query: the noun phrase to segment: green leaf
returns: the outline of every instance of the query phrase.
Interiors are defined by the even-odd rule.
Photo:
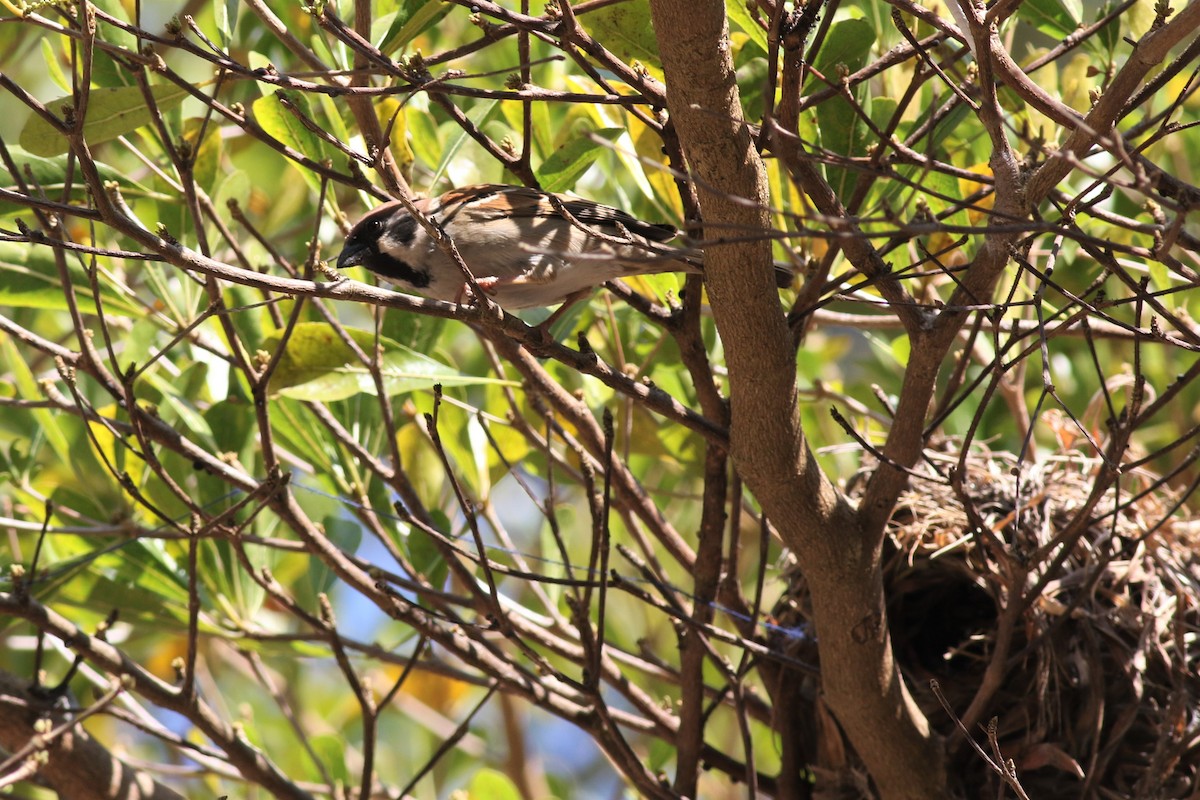
[[[90,91],[84,126],[84,136],[90,146],[112,140],[151,123],[152,114],[139,87],[117,87],[113,88],[95,88]],[[66,153],[69,149],[69,140],[40,115],[32,115],[19,136],[20,145],[33,155],[49,157]],[[188,95],[187,91],[172,84],[152,86],[150,91],[160,112],[166,111],[181,104]],[[67,96],[46,104],[46,109],[61,119],[65,109],[75,105],[75,98]]]
[[[233,42],[233,32],[236,27],[239,7],[239,0],[225,0],[216,4],[214,15],[222,47],[228,50]]]
[[[187,119],[184,125],[184,138],[193,149],[194,166],[193,173],[199,186],[209,190],[217,186],[219,178],[222,174],[220,166],[223,143],[220,126],[213,124],[204,125],[203,120],[197,118]],[[203,141],[198,141],[202,129],[204,133]]]
[[[437,127],[432,114],[424,113],[407,114],[407,122],[410,144],[417,161],[425,165],[439,163],[441,150]]]
[[[434,351],[436,345],[448,323],[447,319],[415,314],[390,313],[383,316],[381,328],[382,335],[392,340],[406,343],[413,350],[420,353],[429,353]]]
[[[578,179],[589,169],[599,156],[608,150],[604,143],[596,140],[596,136],[608,141],[614,141],[626,132],[624,128],[603,128],[593,132],[593,136],[582,136],[557,149],[545,160],[537,171],[538,178],[544,190],[552,192],[560,192],[573,188]]]
[[[64,310],[68,308],[59,277],[54,274],[53,254],[50,248],[26,243],[0,242],[0,267],[3,271],[3,278],[0,282],[0,306]],[[40,265],[36,268],[31,267],[35,260]]]
[[[269,134],[290,147],[315,160],[319,160],[324,157],[324,146],[318,136],[300,121],[292,111],[285,107],[285,101],[310,120],[314,119],[307,99],[304,94],[277,90],[271,94],[262,96],[253,102],[253,110],[255,119]]]
[[[40,43],[42,48],[43,58],[47,67],[47,74],[62,91],[70,91],[70,84],[62,70],[57,54],[51,45],[49,39],[42,38]]]
[[[534,103],[526,110],[520,102],[506,101],[500,105],[505,120],[514,133],[514,140],[518,131],[522,131],[525,113],[529,113],[531,120],[530,140],[524,144],[532,147],[534,160],[542,160],[552,152],[554,139],[562,126],[562,122],[552,122],[548,103]]]
[[[449,567],[445,560],[441,546],[429,535],[418,528],[409,532],[404,540],[405,545],[404,550],[417,573],[424,576],[433,586],[442,586],[449,573]],[[434,508],[430,510],[431,520],[435,529],[446,537],[451,538],[451,523],[442,510]]]
[[[252,573],[257,573],[265,569],[273,569],[278,559],[273,549],[252,545],[245,546],[246,557],[251,566],[242,570],[233,545],[229,542],[211,541],[206,544],[209,550],[220,556],[229,577],[223,581],[218,574],[212,574],[204,583],[222,593],[217,596],[220,603],[225,597],[237,620],[254,620],[267,598],[266,591],[255,580]]]
[[[210,430],[212,430],[215,443],[220,452],[238,453],[245,447],[255,427],[253,406],[235,397],[231,397],[213,404],[204,413],[205,419]]]
[[[361,392],[375,394],[375,384],[369,369],[358,360],[351,349],[328,324],[313,322],[298,324],[287,341],[287,347],[271,380],[271,389],[281,395],[298,399],[328,402],[347,398]],[[430,388],[435,385],[465,385],[503,382],[496,379],[464,375],[437,361],[389,339],[380,338],[383,351],[380,368],[385,388],[389,395]],[[370,357],[375,348],[374,332],[357,329],[345,329],[357,345]],[[264,348],[273,353],[278,347],[284,333],[281,329],[268,335],[263,343]]]
[[[165,552],[165,544],[151,539],[130,539],[70,555],[55,564],[51,574],[53,580],[61,584],[52,591],[60,602],[70,603],[81,609],[94,608],[120,608],[123,620],[137,620],[159,630],[171,630],[187,618],[187,582],[176,561]],[[61,495],[61,489],[55,492],[56,500],[71,501]],[[80,506],[61,506],[75,510]],[[61,547],[64,543],[61,539],[55,544]]]
[[[860,19],[848,19],[833,24],[815,62],[816,70],[830,82],[839,81],[839,74],[843,69],[851,73],[863,66],[875,39],[875,32],[868,22]],[[822,146],[833,153],[851,158],[865,154],[867,145],[874,140],[869,129],[856,108],[845,97],[838,95],[823,102],[815,109]],[[858,177],[858,172],[841,167],[829,166],[826,171],[829,184],[838,195],[844,198],[848,196]],[[869,106],[866,87],[861,84],[853,90],[856,104]],[[819,85],[822,89],[826,84],[813,77],[808,90],[812,91]]]
[[[1061,38],[1076,32],[1082,19],[1082,6],[1077,0],[1031,0],[1022,7],[1021,21],[1035,25],[1038,30],[1055,38]]]
[[[351,772],[346,763],[348,749],[346,738],[342,731],[335,733],[321,733],[307,737],[310,746],[320,760],[326,771],[321,775],[314,774],[313,778],[322,777],[327,773],[338,785],[345,785],[351,783],[355,777]]]
[[[832,80],[836,78],[836,66],[843,63],[852,73],[863,66],[876,37],[874,30],[868,22],[862,19],[846,19],[832,25],[813,65],[821,74]]]
[[[768,41],[766,32],[761,25],[757,24],[751,14],[745,0],[726,0],[726,11],[729,19],[735,23],[761,50],[764,55],[768,53]]]
[[[741,103],[747,118],[753,118],[762,113],[763,105],[763,93],[767,86],[767,76],[770,69],[766,58],[757,56],[745,59],[736,69],[736,79],[740,89]]]
[[[846,99],[839,96],[826,101],[817,108],[817,119],[823,147],[834,154],[850,158],[863,155],[868,142],[872,141],[869,130],[865,122]],[[830,165],[826,167],[827,181],[836,194],[844,200],[848,199],[857,181],[859,171],[845,167]]]
[[[43,394],[33,373],[25,359],[25,353],[18,347],[16,339],[7,335],[0,338],[0,352],[7,362],[9,380],[16,385],[20,398],[32,400],[43,400]],[[34,442],[44,441],[49,444],[61,462],[70,463],[70,440],[58,422],[62,417],[57,413],[44,409],[34,409],[32,413],[36,424]],[[32,445],[29,453],[34,452]]]
[[[962,193],[957,178],[936,170],[932,170],[923,176],[922,185],[926,202],[930,210],[935,216],[940,214],[951,206],[960,203],[962,199]],[[970,221],[967,210],[963,208],[942,220],[946,225],[968,225]]]
[[[103,24],[97,26],[97,35],[103,40],[137,53],[139,43],[135,35],[129,31],[117,25]],[[109,16],[119,20],[128,18],[128,12],[122,0],[92,0],[92,4],[100,11]],[[96,54],[97,56],[106,51],[97,48]]]
[[[350,138],[349,132],[341,116],[341,110],[338,104],[333,98],[326,95],[320,95],[317,99],[320,104],[324,119],[327,124],[327,129],[337,140],[344,141]]]
[[[923,183],[928,170],[925,166],[901,165],[896,169],[902,180],[885,182],[879,200],[905,207],[921,190],[913,187]],[[927,138],[921,142],[921,150],[942,154],[948,149],[955,150],[953,142],[946,148],[947,141],[955,134],[960,124],[969,121],[969,110],[965,105],[959,104],[943,117],[940,123],[930,131]],[[928,106],[915,122],[914,126],[924,125],[932,114],[938,110],[935,106]],[[876,118],[873,103],[872,110],[872,118]],[[893,107],[896,103],[889,99]],[[900,133],[904,133],[902,124]]]
[[[31,173],[34,183],[47,194],[61,196],[61,191],[64,186],[68,156],[60,155],[49,158],[33,155],[21,147],[9,146],[9,153],[23,176],[26,169]],[[102,179],[118,182],[124,194],[165,200],[174,199],[155,194],[145,187],[129,178],[126,173],[98,161],[96,167]],[[0,216],[30,211],[27,206],[14,202],[0,201]],[[83,181],[77,177],[73,184],[75,188],[73,196],[84,198],[87,190]],[[8,180],[0,178],[0,185],[13,186]],[[6,175],[6,171],[0,170],[0,176]]]
[[[260,97],[252,104],[254,119],[268,134],[301,154],[319,162],[326,157],[323,143],[292,111],[285,107],[284,100],[307,119],[314,120],[307,98],[302,94],[278,90],[271,94]],[[302,177],[314,191],[319,191],[319,179],[308,169],[296,165]]]
[[[409,42],[442,19],[450,10],[452,6],[442,0],[404,0],[399,6],[379,47],[380,51],[390,55],[403,49]]]
[[[231,200],[237,201],[244,208],[251,198],[253,187],[253,183],[249,175],[244,170],[237,169],[226,172],[223,177],[218,178],[218,187],[213,194],[216,207],[224,209]]]
[[[898,104],[894,98],[877,96],[872,99],[870,112],[870,116],[875,125],[882,130],[887,130],[896,112]]]
[[[637,61],[661,74],[662,67],[651,19],[649,0],[632,0],[611,5],[579,17],[580,21],[588,32],[610,51],[627,63]]]
[[[191,404],[187,398],[197,396],[199,392],[195,390],[180,394],[174,387],[172,383],[156,371],[145,373],[145,380],[156,388],[162,391],[163,397],[159,410],[160,415],[176,428],[183,426],[189,431],[207,440],[213,439],[213,432],[202,415]],[[202,371],[207,369],[206,365],[198,363],[187,368]],[[177,418],[180,424],[174,424]]]
[[[520,800],[522,796],[520,790],[507,775],[493,769],[485,768],[477,771],[471,781],[468,792],[469,796],[475,798],[488,798],[492,800]]]
[[[356,553],[361,543],[363,529],[361,525],[342,516],[328,515],[321,522],[327,536],[338,548],[347,553]],[[337,582],[338,576],[328,565],[315,558],[304,574],[304,578],[313,597],[331,591]]]
[[[1100,53],[1111,57],[1119,43],[1122,27],[1120,17],[1111,20],[1098,30],[1095,38],[1089,40],[1098,47]],[[1117,4],[1114,0],[1106,0],[1102,6],[1095,10],[1095,22],[1108,16]]]
[[[1151,280],[1151,285],[1155,287],[1170,287],[1174,282],[1167,266],[1158,260],[1151,259],[1147,261],[1147,266]],[[1166,310],[1175,311],[1179,306],[1180,295],[1168,292],[1160,296]]]

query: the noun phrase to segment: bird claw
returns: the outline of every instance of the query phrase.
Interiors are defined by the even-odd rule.
[[[496,279],[492,278],[476,279],[476,284],[483,295],[478,297],[469,284],[464,282],[457,294],[454,301],[458,309],[474,309],[492,317],[499,322],[504,316],[504,309],[493,301],[489,302],[488,295],[495,295],[495,287]]]
[[[459,291],[455,297],[455,304],[461,306],[476,306],[481,305],[475,295],[470,285],[464,282]],[[484,293],[490,296],[494,296],[497,291],[497,286],[501,279],[493,277],[485,277],[476,280],[475,283]]]

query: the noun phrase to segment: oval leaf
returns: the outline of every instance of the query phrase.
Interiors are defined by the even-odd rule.
[[[742,0],[726,0],[726,12],[730,20],[735,23],[764,54],[769,53],[769,44],[766,32],[762,25],[758,24],[751,12],[747,3]]]
[[[109,141],[151,123],[152,114],[139,87],[94,88],[90,91],[84,126],[84,137],[90,145]],[[69,149],[69,140],[40,115],[32,115],[20,135],[19,142],[26,151],[37,156],[50,157],[66,153]],[[171,84],[152,86],[151,93],[160,112],[168,110],[180,104],[189,95],[186,90]],[[47,109],[61,119],[66,108],[74,106],[75,100],[71,95],[46,104]]]
[[[48,194],[60,192],[66,184],[67,156],[63,155],[48,157],[33,155],[21,147],[9,146],[10,157],[22,172],[28,171],[37,185]],[[118,182],[126,196],[133,195],[140,197],[152,196],[156,199],[168,199],[166,195],[152,195],[148,189],[130,178],[125,172],[101,162],[95,163],[102,180]],[[14,202],[0,202],[0,216],[29,212],[28,204]],[[76,197],[84,198],[86,190],[82,181],[77,177],[73,182]],[[17,186],[0,177],[0,185],[15,191]],[[7,172],[0,169],[0,176],[6,176]]]
[[[875,33],[869,23],[861,19],[846,19],[833,24],[817,57],[815,68],[829,80],[836,81],[841,68],[853,73],[863,66],[875,39]],[[816,110],[822,146],[831,152],[853,158],[865,154],[872,140],[870,130],[854,106],[843,96],[837,95],[821,103]],[[839,196],[848,197],[857,180],[858,173],[842,167],[828,166],[826,173],[829,184]],[[870,104],[865,84],[859,84],[854,90],[855,103],[869,108]],[[825,86],[813,78],[810,86]]]
[[[585,137],[578,138],[556,150],[545,160],[537,171],[539,181],[545,190],[551,192],[560,192],[573,188],[577,181],[607,148],[596,137],[609,141],[614,141],[626,131],[622,128],[602,128]]]
[[[286,349],[271,379],[271,391],[294,399],[328,402],[347,398],[359,393],[375,394],[375,383],[369,369],[358,360],[352,350],[329,324],[312,322],[297,325],[288,340]],[[466,375],[392,340],[381,337],[379,341],[383,351],[380,367],[386,392],[390,395],[430,388],[436,384],[461,385],[504,382],[496,379]],[[375,334],[370,331],[346,328],[347,332],[363,352],[370,355],[375,347]],[[266,337],[262,346],[272,353],[278,348],[283,334],[281,329]]]
[[[274,93],[257,98],[252,105],[254,118],[265,131],[278,140],[304,155],[319,162],[324,156],[323,146],[320,139],[298,119],[294,113],[284,106],[284,101],[290,104],[309,119],[313,119],[307,98],[300,94],[278,90]]]
[[[302,114],[307,120],[313,120],[309,101],[301,94],[279,90],[269,95],[265,95],[255,100],[252,106],[254,118],[267,133],[294,150],[318,162],[326,158],[322,140],[300,121],[296,113]],[[320,188],[320,180],[308,169],[296,165],[302,178],[316,193]],[[290,104],[297,112],[285,107],[285,103]]]
[[[638,62],[660,76],[662,68],[648,0],[634,0],[630,2],[608,5],[579,18],[587,32],[610,51],[627,63]]]
[[[450,10],[450,5],[440,0],[403,0],[392,18],[379,48],[383,53],[388,54],[402,50],[410,41],[441,20]]]

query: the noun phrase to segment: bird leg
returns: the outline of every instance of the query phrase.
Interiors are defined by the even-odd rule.
[[[536,330],[540,331],[543,338],[548,341],[553,340],[550,331],[552,326],[562,317],[567,310],[581,300],[589,296],[595,290],[591,288],[585,288],[571,294],[564,298],[562,304],[549,315],[543,322],[536,326]]]
[[[487,276],[476,280],[482,290],[494,295],[501,287],[514,286],[536,286],[552,284],[557,277],[560,261],[536,256],[530,260],[530,268],[517,275],[509,277]]]

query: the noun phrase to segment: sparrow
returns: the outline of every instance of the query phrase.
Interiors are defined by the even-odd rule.
[[[580,298],[608,280],[629,276],[675,272],[704,274],[699,253],[666,245],[679,233],[672,225],[644,222],[621,210],[590,201],[559,196],[560,203],[574,221],[561,214],[545,191],[510,185],[474,185],[449,191],[437,197],[415,200],[413,206],[441,227],[454,243],[480,288],[505,310],[550,306]],[[462,271],[399,201],[377,206],[352,227],[337,261],[338,270],[360,265],[403,288],[432,299],[459,303],[469,294]]]

